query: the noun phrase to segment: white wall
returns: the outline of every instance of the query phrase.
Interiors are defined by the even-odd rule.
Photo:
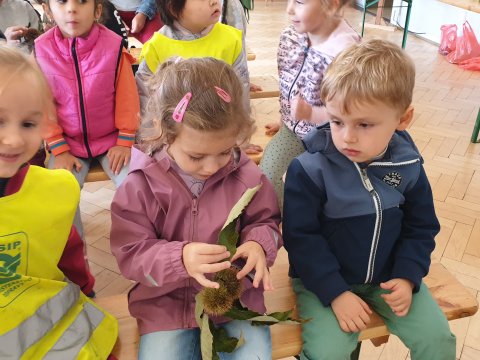
[[[480,42],[480,14],[469,11],[443,3],[437,0],[413,0],[409,27],[409,31],[417,33],[421,36],[437,43],[440,43],[440,26],[444,24],[457,24],[460,35],[464,19],[468,20],[475,32],[478,41]],[[394,25],[398,23],[402,28],[404,26],[407,9],[406,8],[393,8],[392,13],[391,21]],[[406,5],[406,3],[400,0],[394,0],[394,6],[399,6],[401,3]]]

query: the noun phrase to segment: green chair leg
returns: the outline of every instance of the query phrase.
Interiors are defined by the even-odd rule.
[[[372,6],[378,3],[380,1],[378,0],[375,0],[371,1],[366,1],[366,2],[363,8],[363,15],[362,24],[361,35],[363,38],[364,32],[364,28],[366,16],[367,9]]]
[[[471,141],[473,143],[478,143],[480,142],[478,138],[479,133],[480,129],[480,108],[479,110],[474,127],[472,134]]]
[[[405,49],[407,40],[408,30],[410,19],[412,4],[412,0],[402,0],[402,1],[407,3],[407,12],[404,27],[404,32],[402,40],[402,48]],[[362,25],[361,30],[361,35],[363,38],[365,26],[366,13],[368,8],[378,3],[380,1],[378,0],[373,0],[371,1],[366,1],[365,5],[363,7]]]
[[[411,11],[412,5],[412,0],[402,0],[407,2],[407,11],[405,23],[404,28],[404,32],[402,42],[402,48],[405,49],[406,45],[409,24]]]

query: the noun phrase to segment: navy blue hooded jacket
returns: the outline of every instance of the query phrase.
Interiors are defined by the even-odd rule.
[[[351,285],[368,283],[375,285],[393,278],[403,278],[414,282],[414,292],[418,291],[422,278],[428,273],[431,253],[435,246],[434,238],[441,228],[435,214],[431,188],[422,165],[422,160],[416,147],[407,132],[395,132],[383,157],[368,164],[358,164],[351,161],[336,149],[331,138],[330,128],[328,124],[311,131],[303,140],[307,151],[292,161],[287,172],[285,188],[283,229],[284,245],[288,252],[290,265],[290,276],[301,279],[305,287],[316,295],[325,306],[342,293],[349,290]]]

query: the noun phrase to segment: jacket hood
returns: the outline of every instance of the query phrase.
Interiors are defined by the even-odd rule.
[[[395,131],[388,145],[387,150],[381,160],[396,163],[411,160],[417,158],[421,158],[420,153],[407,131]],[[302,140],[306,151],[313,154],[319,152],[326,156],[339,153],[334,144],[331,133],[330,124],[326,123],[311,130]]]

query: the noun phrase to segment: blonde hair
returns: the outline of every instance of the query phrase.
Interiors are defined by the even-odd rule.
[[[317,0],[320,1],[321,5],[324,10],[334,10],[334,15],[338,17],[343,17],[343,9],[353,1],[351,0]]]
[[[384,40],[374,39],[350,46],[339,54],[328,67],[322,82],[321,97],[324,103],[329,101],[336,97],[341,99],[343,103],[343,111],[349,114],[349,104],[356,103],[378,101],[390,105],[403,113],[411,105],[415,78],[415,67],[413,61],[401,48],[394,44]]]
[[[222,61],[212,58],[194,58],[188,59],[172,58],[161,65],[150,82],[150,95],[145,114],[139,134],[139,141],[142,149],[150,155],[162,148],[164,144],[171,144],[180,132],[183,125],[202,131],[218,131],[230,129],[239,136],[239,140],[247,141],[253,132],[253,123],[242,102],[242,86],[232,67]],[[190,92],[192,95],[181,122],[174,121],[172,117],[175,109],[184,96]],[[223,89],[231,98],[230,102],[224,101],[218,94],[215,87]]]
[[[5,90],[9,82],[21,76],[25,79],[31,79],[31,82],[37,82],[40,97],[42,97],[44,116],[45,121],[40,125],[45,126],[44,130],[54,122],[56,122],[56,115],[55,106],[53,101],[53,97],[48,84],[43,74],[34,61],[30,59],[22,52],[16,48],[0,45],[0,72],[2,80],[0,87],[0,97]],[[32,86],[32,83],[25,83],[25,86]]]

